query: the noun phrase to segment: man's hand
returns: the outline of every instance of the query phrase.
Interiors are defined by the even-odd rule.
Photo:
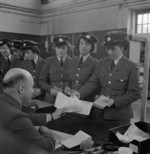
[[[34,98],[40,95],[41,94],[41,90],[38,88],[34,88],[34,91],[32,95],[32,98]]]
[[[51,89],[51,94],[52,96],[56,96],[58,92],[63,92],[63,90],[62,89],[55,86],[53,86],[55,87]]]
[[[39,130],[41,134],[50,133],[51,133],[50,129],[45,126],[40,126]]]
[[[112,99],[107,99],[103,101],[108,104],[106,105],[109,107],[110,107],[114,105],[114,100]]]
[[[71,97],[77,96],[75,97],[80,98],[80,93],[77,91],[73,89],[71,91]]]
[[[56,111],[52,113],[53,118],[54,120],[58,119],[64,115],[65,115],[66,109],[67,108],[63,108],[61,109],[56,109]]]

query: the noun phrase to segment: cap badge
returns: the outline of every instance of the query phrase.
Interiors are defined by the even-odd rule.
[[[60,37],[59,42],[63,42],[63,39],[61,38]]]
[[[111,37],[108,37],[107,39],[108,43],[111,39]]]
[[[26,43],[24,43],[23,45],[25,48],[26,44]]]
[[[86,38],[89,39],[92,37],[90,35],[86,35]]]
[[[0,41],[0,44],[4,43],[2,42],[4,41]]]

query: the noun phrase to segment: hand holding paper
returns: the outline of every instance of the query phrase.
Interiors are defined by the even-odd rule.
[[[99,95],[101,96],[97,99],[95,101],[93,105],[96,107],[101,108],[99,109],[104,109],[107,105],[108,107],[108,103],[110,99],[107,97],[103,95]]]
[[[64,108],[66,108],[66,112],[75,112],[80,114],[89,115],[90,111],[92,107],[93,103],[89,102],[82,101],[78,99],[78,98],[74,96],[75,97],[69,97],[60,92],[57,95],[55,103],[55,107],[59,109],[66,107]]]

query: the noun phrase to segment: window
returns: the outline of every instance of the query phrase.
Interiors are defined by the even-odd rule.
[[[150,33],[150,10],[148,11],[142,12],[138,12],[137,15],[136,22],[137,20],[136,25],[136,32],[137,34],[141,34]]]

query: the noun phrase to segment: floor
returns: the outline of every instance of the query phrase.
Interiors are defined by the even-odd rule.
[[[141,106],[142,102],[140,98],[139,100],[133,103],[132,106],[134,113],[134,119],[133,117],[132,122],[140,121],[141,110]],[[146,117],[145,122],[149,122],[150,124],[150,100],[147,100],[147,104]]]

